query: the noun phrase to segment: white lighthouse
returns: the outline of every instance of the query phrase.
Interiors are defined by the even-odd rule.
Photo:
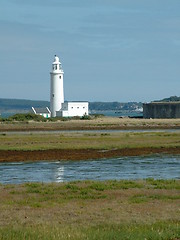
[[[50,72],[51,78],[50,95],[50,105],[51,117],[56,117],[56,112],[61,110],[62,106],[62,105],[64,102],[64,96],[63,79],[63,75],[64,73],[60,62],[58,57],[55,55],[54,61],[52,64],[52,71]]]

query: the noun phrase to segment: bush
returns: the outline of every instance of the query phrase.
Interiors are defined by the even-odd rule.
[[[96,118],[100,118],[106,116],[103,114],[90,114],[91,117]]]
[[[75,117],[71,117],[71,119],[76,120],[80,120],[82,118],[78,116],[73,116]]]
[[[88,115],[85,115],[81,117],[81,120],[90,120],[92,118]]]
[[[15,121],[28,122],[26,121],[33,120],[39,122],[46,122],[47,120],[47,119],[40,115],[36,115],[32,113],[28,113],[26,114],[16,114],[5,119],[3,119],[3,121],[7,122],[11,121],[10,122]]]
[[[53,117],[46,119],[50,122],[64,121],[68,121],[71,119],[68,117]]]

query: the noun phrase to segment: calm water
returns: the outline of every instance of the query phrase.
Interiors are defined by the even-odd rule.
[[[129,117],[138,116],[142,116],[143,114],[142,112],[130,111],[123,111],[107,110],[103,111],[93,110],[95,111],[90,111],[90,114],[102,114],[106,116],[116,117],[125,116],[131,116]],[[1,117],[6,118],[11,116],[15,114],[17,114],[17,112],[12,113],[14,112],[9,113],[5,112],[2,112],[1,115]]]
[[[125,133],[131,132],[135,133],[136,132],[171,132],[175,132],[179,133],[180,131],[180,129],[165,129],[167,130],[161,129],[133,129],[129,130],[125,129],[126,130],[120,130],[112,129],[110,130],[59,130],[35,131],[5,131],[1,133],[0,134],[13,135],[25,135],[48,134],[55,134],[72,133],[91,133],[89,134],[96,133],[120,133],[127,132]]]
[[[124,179],[143,179],[151,177],[157,179],[180,179],[180,156],[154,155],[155,156],[143,157],[127,157],[107,159],[103,160],[69,161],[42,161],[38,162],[18,163],[0,163],[0,183],[10,183],[37,182],[62,182],[78,180],[85,180],[89,179],[93,180]]]
[[[120,111],[110,110],[106,110],[102,111],[98,110],[91,110],[90,113],[93,114],[102,114],[106,116],[116,117],[120,117],[124,116],[125,117],[127,116],[132,117],[143,116],[143,112],[132,111],[124,110]]]

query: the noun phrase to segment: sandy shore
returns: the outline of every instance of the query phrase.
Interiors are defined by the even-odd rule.
[[[83,160],[94,159],[109,158],[113,157],[130,156],[139,156],[146,155],[163,153],[170,154],[180,154],[180,147],[172,148],[174,147],[170,147],[166,148],[136,148],[132,149],[128,148],[120,149],[109,150],[87,149],[76,149],[78,150],[70,149],[45,150],[29,151],[9,151],[1,150],[0,153],[0,162],[12,162],[29,161],[50,160]]]

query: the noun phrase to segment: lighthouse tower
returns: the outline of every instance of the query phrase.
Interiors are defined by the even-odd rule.
[[[50,95],[50,105],[51,117],[56,117],[56,111],[59,111],[62,107],[62,103],[64,103],[64,97],[63,80],[63,75],[64,73],[60,62],[58,57],[55,55],[54,61],[52,64],[52,71],[50,72],[51,78]]]

